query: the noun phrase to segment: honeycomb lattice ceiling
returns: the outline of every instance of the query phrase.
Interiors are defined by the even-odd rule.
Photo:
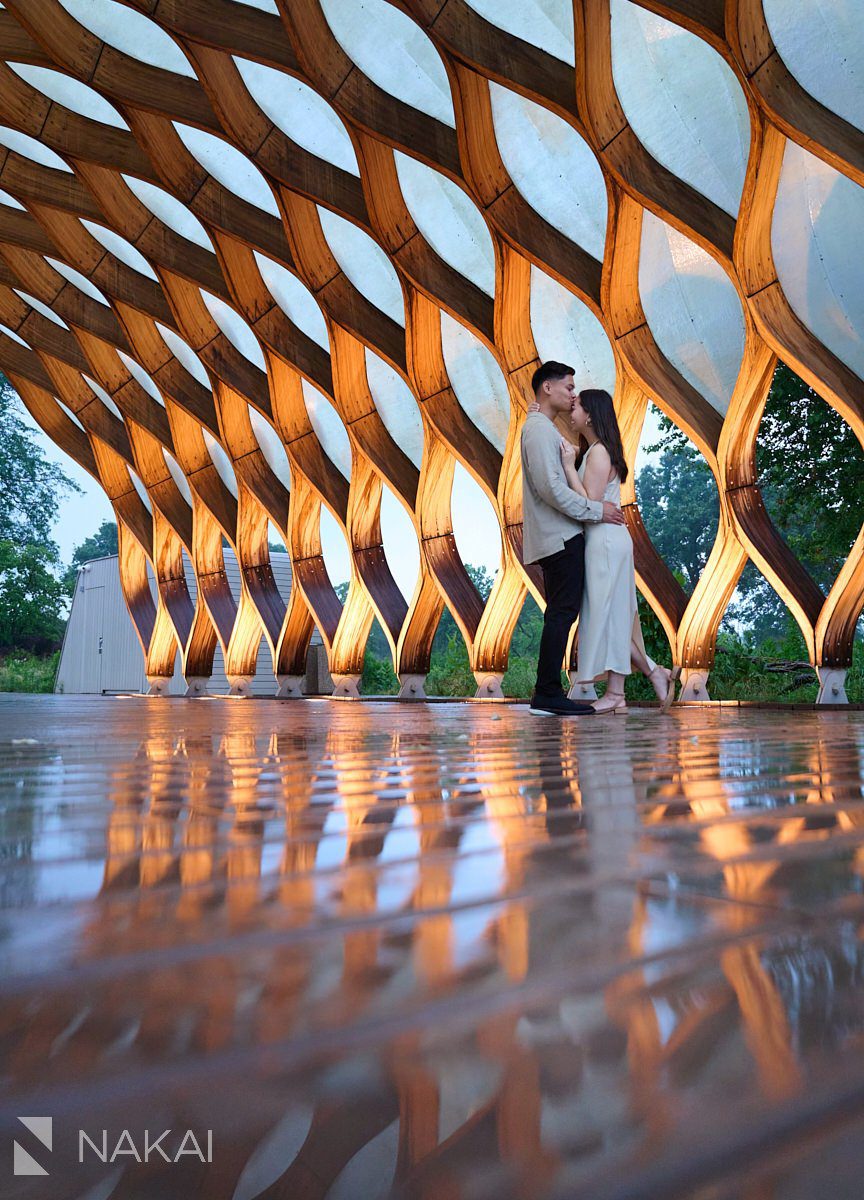
[[[777,355],[790,364],[864,438],[864,19],[842,0],[337,0],[8,0],[0,15],[0,365],[39,424],[104,487],[118,515],[122,583],[154,682],[171,675],[178,647],[187,678],[207,677],[218,644],[237,687],[252,673],[263,635],[287,692],[302,671],[313,623],[321,629],[337,686],[353,688],[373,616],[382,621],[400,677],[423,677],[444,603],[459,622],[479,684],[494,688],[527,587],[540,599],[539,575],[522,567],[518,436],[537,359],[553,357],[575,364],[578,383],[613,390],[631,462],[651,399],[699,446],[719,486],[720,520],[713,551],[694,594],[687,596],[649,541],[631,489],[626,496],[641,588],[663,622],[676,660],[694,675],[711,667],[716,630],[748,558],[779,592],[803,631],[816,667],[844,668],[864,598],[864,532],[827,597],[779,539],[761,500],[755,470],[755,438]],[[501,569],[485,606],[465,572],[453,533],[450,490],[458,463],[484,492],[501,528]],[[380,513],[385,488],[420,550],[416,590],[403,596],[384,555]],[[351,586],[344,606],[336,597],[321,553],[322,504],[351,548]],[[268,523],[283,534],[295,568],[291,597],[280,596],[268,564]],[[237,602],[223,574],[223,537],[236,550],[244,580]],[[183,551],[195,568],[195,593],[184,582]]]

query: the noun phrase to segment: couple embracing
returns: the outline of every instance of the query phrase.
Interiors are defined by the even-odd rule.
[[[620,487],[629,474],[612,400],[607,392],[594,389],[576,392],[573,367],[552,361],[541,364],[531,379],[535,397],[522,430],[524,563],[539,563],[543,573],[546,604],[535,691],[530,704],[534,715],[570,716],[627,712],[623,684],[633,665],[650,680],[665,712],[674,695],[676,673],[653,662],[646,654],[637,608],[632,541],[620,509]],[[561,686],[561,669],[570,629],[579,615],[577,680],[586,684],[605,676],[608,684],[604,696],[590,705],[568,700]],[[576,448],[560,436],[553,420],[567,415],[574,431],[588,443],[577,470]]]

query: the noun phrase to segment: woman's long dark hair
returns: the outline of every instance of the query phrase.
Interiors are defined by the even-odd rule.
[[[609,454],[612,466],[616,471],[621,482],[625,482],[628,476],[628,467],[625,459],[621,437],[612,399],[608,392],[598,389],[587,389],[579,393],[579,400],[584,410],[590,419],[593,430],[599,440],[606,448]]]

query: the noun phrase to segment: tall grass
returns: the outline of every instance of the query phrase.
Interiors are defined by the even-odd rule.
[[[53,691],[55,677],[59,660],[59,650],[50,656],[40,657],[21,650],[11,651],[5,658],[0,659],[0,692],[39,693],[49,693]]]

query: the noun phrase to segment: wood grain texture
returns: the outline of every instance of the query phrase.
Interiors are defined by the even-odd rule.
[[[733,70],[750,113],[752,143],[737,220],[654,158],[632,129],[615,88],[609,0],[575,0],[575,68],[488,22],[462,0],[391,0],[440,56],[452,96],[455,129],[395,97],[364,75],[331,31],[318,0],[278,0],[279,16],[225,0],[126,0],[128,7],[158,23],[185,57],[195,77],[147,64],[103,42],[54,0],[8,0],[0,16],[0,122],[59,155],[67,170],[0,145],[0,187],[22,207],[0,206],[0,365],[39,425],[105,488],[119,521],[121,582],[151,678],[170,676],[178,651],[187,677],[208,676],[217,644],[232,678],[253,674],[263,637],[276,676],[301,675],[313,626],[320,629],[334,677],[358,677],[373,619],[380,621],[398,675],[425,675],[438,622],[445,604],[456,620],[478,677],[503,674],[520,605],[529,591],[543,603],[541,572],[522,564],[520,433],[538,353],[531,317],[532,267],[543,271],[594,314],[609,340],[616,367],[615,401],[629,462],[635,461],[649,399],[688,435],[704,457],[718,488],[720,517],[711,555],[692,595],[687,596],[652,544],[630,479],[623,493],[640,588],[663,624],[675,663],[710,669],[719,625],[746,561],[753,561],[795,616],[815,666],[847,666],[864,597],[864,526],[826,597],[774,529],[760,494],[754,448],[775,362],[786,360],[864,440],[864,384],[794,313],[773,264],[771,229],[785,147],[790,138],[858,184],[864,184],[864,134],[808,95],[777,55],[760,0],[639,0],[642,7],[700,37]],[[728,411],[723,415],[662,351],[639,298],[640,251],[646,210],[710,254],[736,291],[744,317],[744,352]],[[561,119],[587,143],[602,171],[609,208],[602,263],[539,214],[511,178],[496,138],[489,82],[508,87]],[[458,270],[401,192],[395,151],[415,158],[463,191],[486,224],[494,254],[494,299]],[[351,143],[360,174],[335,165],[275,124],[246,89],[235,55],[280,70],[327,102]],[[506,438],[493,445],[460,404],[442,347],[442,313],[465,326],[492,356],[506,382],[511,406]],[[489,501],[501,531],[500,569],[485,603],[474,588],[457,549],[450,501],[456,462],[464,467]],[[327,213],[342,218],[387,256],[402,296],[404,320],[378,306],[371,276],[326,239]],[[8,63],[50,67],[100,92],[124,118],[120,129],[70,110],[23,79]],[[420,570],[412,596],[397,587],[381,533],[381,502],[386,487],[406,514],[419,544]],[[395,371],[422,424],[422,460],[412,457],[370,383],[369,353]],[[187,149],[174,122],[222,140],[224,154],[240,153],[263,192],[236,194]],[[320,530],[322,507],[333,516],[349,551],[348,596],[340,604],[325,565]],[[311,417],[310,394],[339,417],[350,448],[350,471]],[[190,212],[207,238],[179,230],[167,207],[148,207],[135,180],[161,189]],[[295,572],[290,597],[279,595],[268,556],[271,524],[289,548]],[[284,450],[291,477],[276,472],[259,434],[263,421]],[[299,292],[288,302],[267,287],[271,269],[287,270]],[[228,544],[242,571],[240,596],[231,595],[221,549]],[[121,234],[132,250],[112,252],[81,221]],[[184,557],[193,565],[195,596],[186,585]]]

